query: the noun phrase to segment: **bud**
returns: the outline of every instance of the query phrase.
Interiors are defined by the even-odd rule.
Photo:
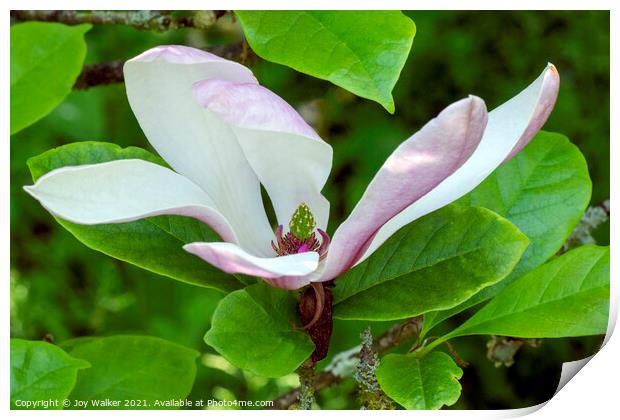
[[[314,217],[306,203],[301,203],[292,216],[289,225],[290,232],[297,238],[302,241],[307,240],[313,233],[316,227],[316,223]]]

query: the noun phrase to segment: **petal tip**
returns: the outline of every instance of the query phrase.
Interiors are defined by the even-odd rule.
[[[182,247],[183,250],[189,253],[195,254],[199,249],[201,246],[208,247],[207,243],[194,242],[192,243],[184,244]]]
[[[556,67],[553,63],[549,62],[547,64],[547,69],[559,75]]]
[[[510,159],[523,149],[535,135],[543,126],[554,108],[559,93],[560,81],[560,77],[556,67],[552,63],[548,62],[546,67],[538,78],[523,91],[505,104],[500,107],[505,107],[510,103],[516,101],[515,103],[521,104],[521,109],[530,109],[531,114],[527,116],[527,121],[516,143],[513,148],[504,160],[504,162]],[[518,107],[512,107],[518,110]]]
[[[551,81],[559,87],[560,77],[559,73],[555,65],[549,62],[546,69],[546,75],[545,75],[547,79],[551,79]]]
[[[34,184],[32,185],[27,185],[22,187],[24,191],[37,200],[40,201],[40,199],[39,195],[41,191],[39,183],[40,179]]]
[[[35,192],[35,185],[27,185],[22,187],[24,191],[34,198],[36,199],[37,198]]]
[[[485,101],[480,97],[473,95],[469,95],[468,97],[462,100],[464,102],[466,111],[468,116],[467,123],[467,129],[471,136],[478,138],[478,143],[482,136],[488,120],[488,113]]]
[[[472,113],[472,115],[478,115],[482,113],[486,114],[487,110],[486,104],[484,100],[481,98],[475,95],[469,95],[467,99],[469,102],[468,104]]]
[[[473,104],[483,105],[486,106],[484,100],[478,96],[471,94],[469,94],[467,99]]]

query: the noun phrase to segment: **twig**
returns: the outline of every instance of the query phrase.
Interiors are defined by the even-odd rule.
[[[314,377],[314,389],[315,393],[341,380],[355,371],[355,363],[360,355],[360,345],[335,356],[332,362],[319,374]],[[372,342],[373,349],[379,354],[384,353],[398,344],[403,341],[418,337],[422,323],[422,317],[414,317],[406,321],[391,328]],[[287,409],[292,405],[298,401],[300,394],[300,388],[296,388],[273,400],[274,404],[268,409]]]
[[[123,70],[123,66],[126,60],[115,60],[113,61],[95,64],[85,65],[82,70],[75,83],[73,88],[78,90],[101,85],[106,85],[116,83],[121,83],[124,81]]]
[[[57,22],[72,25],[87,23],[101,25],[118,24],[130,26],[139,30],[160,31],[174,30],[181,28],[190,28],[205,29],[214,24],[219,17],[223,15],[226,11],[196,11],[190,16],[172,16],[170,12],[162,11],[82,11],[60,10],[17,10],[10,13],[11,17],[17,21],[34,21]]]
[[[107,62],[85,65],[82,70],[75,83],[73,88],[79,90],[97,86],[124,82],[123,67],[125,60],[115,60]],[[231,44],[208,49],[204,49],[221,57],[246,64],[255,60],[256,56],[252,54],[248,55],[247,51],[243,46],[243,42]]]

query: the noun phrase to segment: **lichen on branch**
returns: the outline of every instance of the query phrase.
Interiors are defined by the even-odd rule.
[[[362,345],[359,354],[359,360],[356,372],[354,378],[358,384],[358,399],[363,409],[378,410],[395,409],[393,401],[382,391],[375,375],[375,372],[380,363],[378,355],[373,346],[373,341],[370,327],[367,327],[361,334]]]
[[[133,11],[84,11],[62,10],[17,10],[11,12],[11,17],[17,21],[34,21],[57,22],[72,25],[87,23],[99,25],[127,25],[139,30],[154,31],[164,31],[182,28],[190,28],[205,29],[214,24],[219,17],[223,15],[226,11],[201,10],[187,16],[174,16],[168,11],[155,11],[151,10]]]

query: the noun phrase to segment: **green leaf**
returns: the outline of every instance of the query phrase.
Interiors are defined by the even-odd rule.
[[[472,317],[445,338],[467,335],[491,334],[526,338],[569,337],[602,334],[606,333],[608,321],[610,284],[609,248],[589,245],[572,250],[534,270],[506,287],[492,300]]]
[[[512,273],[503,281],[483,290],[464,303],[450,310],[436,314],[430,314],[425,321],[425,329],[429,329],[440,321],[492,297],[513,281],[543,263],[555,254],[566,240],[580,219],[589,202],[591,194],[591,183],[586,162],[579,150],[564,135],[541,131],[522,152],[500,167],[473,191],[461,199],[457,203],[488,208],[511,221],[530,239],[530,244]]]
[[[471,206],[485,207],[508,219],[520,229],[530,240],[530,244],[510,277],[517,278],[543,263],[557,252],[578,223],[589,202],[591,194],[591,184],[586,161],[579,149],[564,136],[556,133],[540,132],[524,150],[498,169],[473,191],[461,199],[459,203]]]
[[[258,375],[268,377],[279,377],[292,372],[313,352],[314,346],[307,333],[293,328],[293,323],[297,322],[296,301],[294,294],[261,282],[229,294],[221,300],[213,316],[211,328],[205,336],[205,341],[237,367],[248,370]]]
[[[92,27],[87,24],[68,26],[57,23],[29,22],[12,25],[10,29],[10,129],[11,135],[32,124],[52,111],[71,91],[73,85],[81,70],[86,53],[86,44],[83,35]]]
[[[100,338],[90,338],[80,341],[70,340],[67,347],[71,349],[70,354],[75,357],[86,360],[93,366],[89,369],[79,373],[77,382],[69,398],[84,401],[108,399],[121,401],[125,399],[145,400],[151,405],[155,400],[184,399],[192,389],[196,373],[196,359],[200,354],[196,351],[156,337],[120,335]]]
[[[427,410],[440,408],[444,405],[448,406],[454,404],[459,398],[461,391],[461,386],[458,381],[461,377],[463,372],[447,354],[440,352],[432,352],[421,359],[414,354],[390,354],[384,357],[376,371],[376,376],[382,390],[392,399],[407,409],[422,409]]]
[[[396,83],[410,51],[416,30],[414,22],[399,11],[236,11],[250,46],[261,58],[288,66],[296,70],[315,77],[327,80],[350,91],[359,96],[379,102],[389,113],[394,113],[394,104],[391,92]]]
[[[408,318],[433,310],[450,308],[462,302],[483,288],[499,281],[511,271],[527,245],[527,239],[514,225],[489,210],[479,208],[450,205],[430,214],[403,227],[367,259],[337,279],[334,291],[334,316],[341,319],[385,320]]]
[[[59,347],[49,343],[40,341],[30,341],[19,339],[10,339],[10,389],[11,408],[47,408],[43,406],[30,407],[24,406],[25,402],[35,403],[39,400],[39,404],[45,401],[66,399],[75,385],[78,370],[90,367],[88,362],[70,356]],[[61,406],[49,408],[63,408]]]
[[[213,288],[226,292],[244,287],[239,281],[206,263],[199,258],[186,252],[181,248],[184,244],[196,241],[219,241],[218,235],[205,224],[192,218],[179,216],[157,216],[129,223],[90,225],[79,225],[55,218],[61,225],[87,246],[119,260],[128,262],[147,270],[185,282],[200,286]],[[165,166],[163,160],[147,151],[136,147],[122,148],[112,143],[94,142],[78,142],[55,148],[28,160],[28,165],[34,181],[51,170],[65,166],[101,163],[113,160],[126,159],[142,159]]]

